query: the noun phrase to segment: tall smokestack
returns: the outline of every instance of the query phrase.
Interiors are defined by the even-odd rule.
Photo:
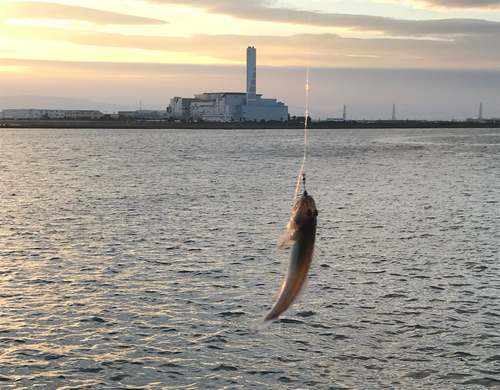
[[[256,103],[256,49],[253,47],[247,47],[247,68],[246,91],[246,104],[251,105]]]

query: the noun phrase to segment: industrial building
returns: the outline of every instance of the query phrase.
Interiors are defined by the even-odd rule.
[[[30,119],[35,120],[43,117],[47,117],[51,119],[98,119],[103,116],[102,112],[97,110],[71,110],[49,109],[4,109],[0,115],[1,119],[12,119],[16,120],[21,119]]]
[[[288,107],[275,99],[263,99],[261,95],[256,93],[256,49],[248,46],[247,51],[246,92],[221,92],[197,94],[194,98],[190,98],[174,97],[170,102],[168,109],[169,114],[178,118],[209,121],[215,122],[272,121],[286,121],[288,118]]]

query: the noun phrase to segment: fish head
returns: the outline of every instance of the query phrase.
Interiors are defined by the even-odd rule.
[[[307,191],[304,191],[304,193],[296,203],[293,209],[290,221],[288,222],[286,232],[284,233],[278,238],[277,243],[278,248],[285,249],[294,244],[302,235],[304,231],[315,232],[317,221],[318,211],[317,211],[314,199],[308,195]]]
[[[314,199],[308,195],[307,191],[305,191],[301,197],[297,202],[292,212],[292,218],[297,226],[301,226],[306,222],[312,220],[316,220],[318,215],[318,211],[316,207]]]

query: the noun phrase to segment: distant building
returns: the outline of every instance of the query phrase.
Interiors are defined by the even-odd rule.
[[[149,120],[161,120],[165,118],[166,112],[165,110],[137,110],[132,113],[132,117],[142,119]]]
[[[129,111],[130,110],[126,111],[118,111],[117,114],[118,117],[133,118],[134,116],[134,111]]]
[[[186,118],[186,119],[190,117],[191,104],[197,100],[193,98],[187,98],[175,97],[170,100],[170,104],[167,109],[168,113],[178,118]]]
[[[253,47],[247,47],[246,92],[241,93],[237,92],[218,92],[197,94],[194,98],[190,98],[174,97],[170,102],[167,113],[178,118],[218,122],[267,121],[286,121],[288,118],[288,108],[285,104],[274,99],[262,99],[262,95],[256,94],[256,49]]]
[[[4,109],[1,114],[2,119],[12,119],[16,120],[21,119],[30,119],[35,120],[43,117],[47,117],[51,119],[62,119],[66,118],[75,119],[98,119],[103,116],[102,112],[97,110],[69,110],[47,109]]]
[[[64,118],[79,119],[98,119],[103,116],[102,112],[97,110],[64,110],[65,114]]]
[[[58,119],[64,117],[64,110],[56,110],[34,109],[4,109],[2,112],[2,119],[15,119],[13,120],[21,119],[39,119],[45,115],[49,116],[51,118]]]

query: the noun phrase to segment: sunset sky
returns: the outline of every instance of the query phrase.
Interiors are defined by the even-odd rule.
[[[398,118],[459,119],[476,116],[482,100],[484,116],[500,117],[500,0],[275,0],[64,0],[59,2],[37,1],[0,1],[0,97],[25,96],[51,96],[84,99],[115,105],[119,108],[137,108],[164,109],[173,96],[192,97],[195,93],[224,91],[241,92],[245,90],[246,46],[255,46],[257,50],[257,92],[268,98],[276,98],[290,106],[291,115],[304,112],[306,67],[310,65],[310,111],[314,117],[339,116],[345,103],[352,118],[389,118],[395,102]],[[11,99],[10,107],[7,99],[0,99],[0,108],[22,108],[23,100]]]

